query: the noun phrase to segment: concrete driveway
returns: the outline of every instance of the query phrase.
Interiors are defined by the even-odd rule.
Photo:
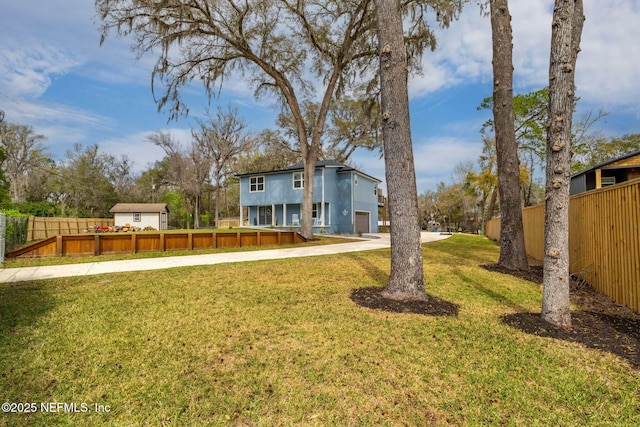
[[[8,283],[66,277],[93,275],[118,272],[140,271],[180,267],[276,259],[317,256],[361,251],[385,248],[390,247],[390,235],[386,233],[374,233],[365,235],[360,241],[317,246],[237,252],[139,259],[96,262],[77,264],[0,269],[0,283]],[[451,236],[437,233],[421,232],[422,243],[445,239]]]

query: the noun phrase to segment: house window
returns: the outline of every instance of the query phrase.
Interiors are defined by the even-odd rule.
[[[376,195],[377,197],[378,193],[378,184],[376,184],[378,183],[374,184],[373,191],[374,189],[374,195]]]
[[[293,188],[296,189],[303,189],[304,187],[304,176],[303,172],[294,172],[293,175]]]
[[[358,185],[358,175],[355,175],[354,178],[354,185]]]
[[[141,222],[141,213],[134,213],[133,216],[133,221],[136,222]]]
[[[264,192],[264,176],[256,176],[250,178],[250,192]]]
[[[319,209],[319,203],[313,203],[312,206],[312,217],[313,219],[317,219],[319,217],[318,213]]]

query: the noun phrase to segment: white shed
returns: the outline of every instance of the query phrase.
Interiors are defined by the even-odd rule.
[[[149,226],[158,230],[167,230],[168,216],[169,210],[166,204],[158,203],[119,203],[110,209],[110,212],[114,214],[114,226],[123,226],[128,225],[143,228]]]

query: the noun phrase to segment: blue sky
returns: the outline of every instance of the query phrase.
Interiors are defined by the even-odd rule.
[[[134,162],[135,171],[140,171],[163,156],[162,151],[145,140],[145,136],[156,130],[169,130],[184,142],[189,139],[193,118],[205,113],[208,101],[199,87],[193,87],[188,95],[190,117],[167,123],[167,114],[157,112],[150,88],[150,75],[155,58],[150,56],[136,61],[128,40],[110,36],[102,47],[92,0],[0,0],[0,109],[4,110],[8,122],[28,124],[47,137],[46,148],[58,161],[75,144],[97,144],[105,152],[128,155]],[[480,126],[489,116],[489,112],[476,110],[483,98],[492,95],[490,19],[482,17],[474,1],[447,30],[438,31],[439,45],[437,51],[426,53],[423,60],[424,73],[410,79],[412,134],[419,192],[435,188],[439,182],[450,183],[455,165],[462,161],[475,161],[481,152]],[[640,25],[640,3],[636,0],[584,0],[586,20],[577,68],[577,95],[581,98],[577,115],[604,107],[610,114],[596,126],[608,135],[617,136],[640,132]],[[547,86],[552,0],[510,2],[514,35],[515,93],[526,93]],[[225,85],[221,98],[210,101],[213,112],[216,105],[235,107],[255,131],[274,126],[277,109],[266,100],[255,100],[251,89],[240,78]],[[352,159],[364,171],[384,180],[384,164],[377,153],[357,152]]]

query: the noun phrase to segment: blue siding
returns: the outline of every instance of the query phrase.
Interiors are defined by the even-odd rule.
[[[365,211],[370,212],[370,226],[369,228],[371,232],[377,232],[378,218],[378,201],[376,191],[376,183],[365,176],[359,175],[356,173],[358,184],[353,186],[354,202],[354,211]]]
[[[337,190],[337,194],[335,201],[336,208],[337,228],[341,233],[353,233],[353,220],[352,222],[353,213],[351,205],[351,191],[352,185],[351,181],[352,177],[350,172],[346,173],[337,174],[336,184]]]

